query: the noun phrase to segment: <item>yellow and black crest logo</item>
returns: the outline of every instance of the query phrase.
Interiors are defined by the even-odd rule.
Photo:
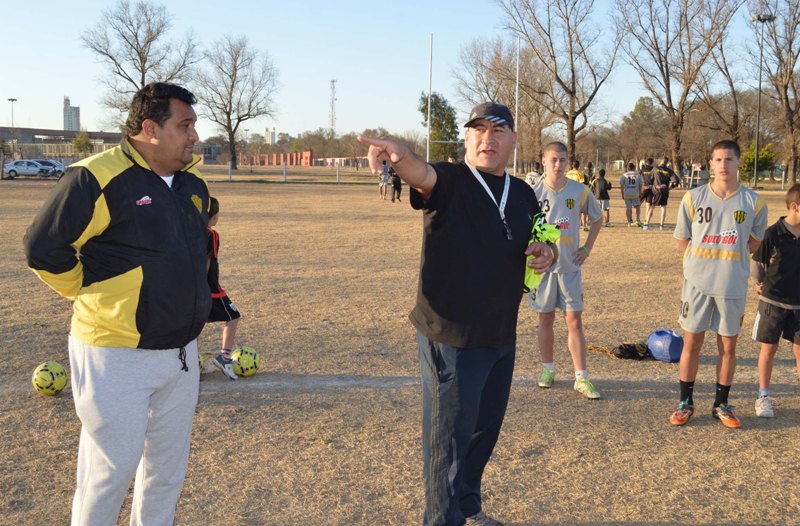
[[[202,201],[201,197],[195,194],[191,195],[191,199],[193,203],[196,207],[199,213],[202,213],[203,210],[202,205]]]
[[[568,199],[566,199],[566,205],[568,209],[573,209],[573,208],[575,204],[575,200],[570,198]]]
[[[738,224],[742,224],[745,220],[747,216],[747,212],[742,210],[738,210],[734,212],[734,218],[737,223]]]

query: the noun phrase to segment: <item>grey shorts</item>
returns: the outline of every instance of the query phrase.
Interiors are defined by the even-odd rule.
[[[566,274],[547,272],[543,275],[542,281],[538,288],[531,291],[528,297],[530,308],[539,313],[547,313],[552,312],[557,308],[565,312],[577,312],[584,311],[581,270]]]
[[[714,331],[721,336],[731,337],[736,336],[740,333],[744,315],[746,299],[727,299],[720,297],[708,296],[700,291],[687,281],[684,280],[681,296],[681,302],[678,322],[685,331],[695,333],[702,333],[708,330]]]
[[[610,200],[608,199],[602,199],[604,200],[599,200],[599,202],[603,211],[606,211],[610,209]]]
[[[640,206],[640,200],[637,196],[636,198],[625,198],[624,201],[626,208],[632,207],[636,207]]]

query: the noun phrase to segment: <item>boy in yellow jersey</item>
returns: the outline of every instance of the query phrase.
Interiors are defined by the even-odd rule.
[[[679,322],[684,330],[684,344],[680,361],[680,402],[668,420],[674,425],[686,425],[694,411],[693,388],[699,365],[699,355],[707,329],[717,332],[718,355],[716,396],[711,415],[727,427],[739,428],[741,423],[728,403],[728,396],[735,370],[735,348],[743,319],[749,273],[749,255],[756,251],[764,236],[767,219],[767,206],[757,193],[738,184],[737,171],[742,164],[740,147],[735,141],[723,140],[714,145],[710,162],[716,176],[710,184],[693,189],[686,193],[680,205],[674,236],[684,253],[683,263],[684,275]]]
[[[538,383],[539,387],[548,388],[552,386],[555,375],[553,359],[555,309],[558,308],[564,312],[568,333],[568,346],[575,370],[574,389],[589,399],[599,399],[601,395],[589,379],[586,367],[586,343],[582,325],[583,297],[581,267],[588,258],[602,226],[602,213],[599,203],[587,186],[567,178],[564,170],[567,164],[567,149],[563,143],[554,142],[544,146],[543,157],[545,177],[533,187],[548,223],[558,225],[562,233],[558,245],[560,257],[544,274],[540,287],[530,292],[529,304],[539,315],[538,339],[543,366],[542,373]],[[585,213],[591,226],[584,244],[580,245],[580,213]]]

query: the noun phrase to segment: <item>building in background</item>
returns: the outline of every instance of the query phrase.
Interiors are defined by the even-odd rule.
[[[63,129],[66,131],[80,131],[80,108],[76,106],[71,106],[69,97],[64,96],[63,117]]]
[[[268,128],[265,131],[265,144],[269,145],[273,145],[276,144],[276,131],[274,127],[271,132]]]

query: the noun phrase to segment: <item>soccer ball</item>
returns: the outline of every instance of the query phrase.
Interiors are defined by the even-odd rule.
[[[666,329],[660,329],[653,332],[648,338],[647,343],[647,347],[654,359],[665,362],[674,363],[679,362],[683,347],[683,338],[672,330]]]
[[[67,383],[67,374],[62,365],[54,361],[48,361],[41,364],[34,370],[32,378],[32,383],[36,391],[42,394],[52,396],[56,395],[62,391]]]
[[[233,362],[233,370],[237,376],[248,377],[256,374],[259,366],[260,359],[258,353],[253,349],[249,347],[240,347],[231,354],[231,359]]]

